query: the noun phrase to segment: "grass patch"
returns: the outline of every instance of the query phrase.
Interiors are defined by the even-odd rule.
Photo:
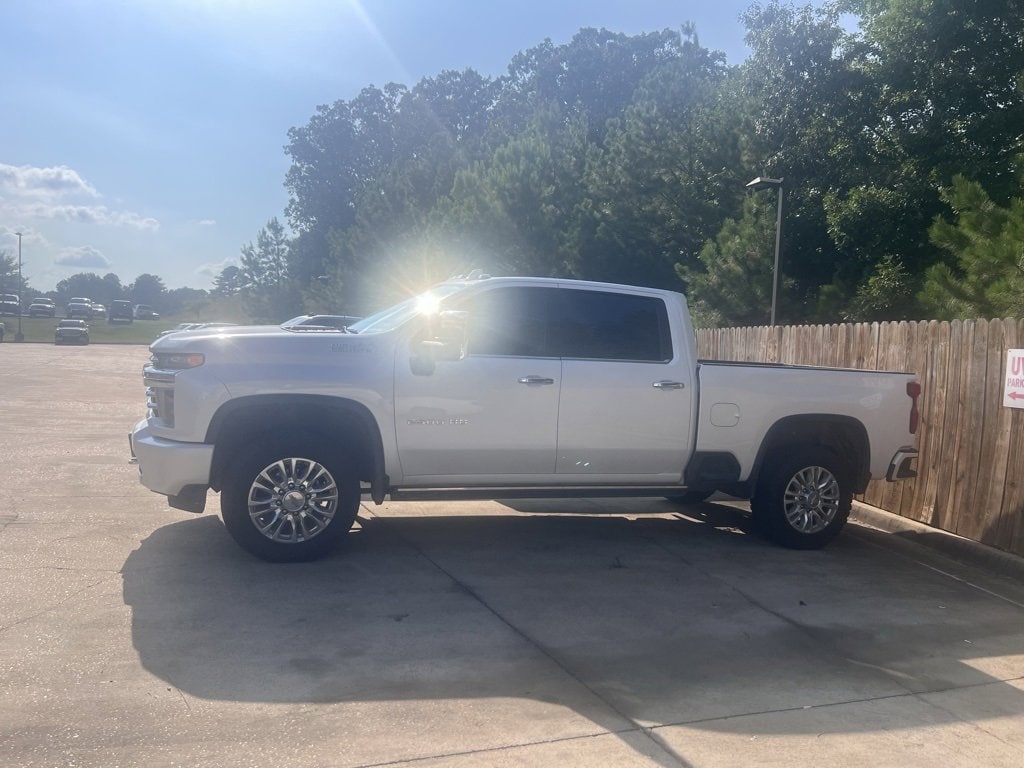
[[[98,317],[87,321],[89,327],[90,343],[104,343],[149,345],[155,340],[160,332],[176,325],[177,321],[153,320],[137,320],[130,324],[109,324],[105,318]],[[21,321],[25,342],[53,343],[55,326],[61,318],[23,317]],[[4,316],[0,321],[5,325],[4,343],[13,342],[18,328],[18,317]]]

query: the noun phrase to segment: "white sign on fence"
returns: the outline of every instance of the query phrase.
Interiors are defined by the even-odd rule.
[[[1007,354],[1007,361],[1004,382],[1003,406],[1013,408],[1024,408],[1024,349],[1008,349]]]

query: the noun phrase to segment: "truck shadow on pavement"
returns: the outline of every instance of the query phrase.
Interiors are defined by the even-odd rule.
[[[630,518],[629,502],[602,502],[603,509],[574,501],[514,503],[529,514],[376,516],[369,509],[338,554],[310,565],[272,565],[253,559],[233,545],[218,518],[208,515],[165,526],[144,540],[123,567],[124,599],[132,608],[132,638],[145,669],[188,694],[209,700],[292,703],[518,698],[564,707],[611,732],[675,725],[737,733],[885,730],[1024,713],[1024,693],[1006,682],[1024,677],[1024,607],[890,553],[867,533],[848,532],[825,551],[799,552],[780,549],[742,532],[742,515],[727,506],[700,504],[674,515],[665,501],[657,518]],[[986,696],[933,706],[929,697],[983,688]],[[843,708],[882,703],[878,717],[843,717]],[[834,714],[822,719],[770,716],[809,709]]]

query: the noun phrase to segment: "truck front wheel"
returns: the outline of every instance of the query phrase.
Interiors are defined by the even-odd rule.
[[[283,440],[278,443],[255,445],[245,449],[227,472],[221,494],[222,517],[229,533],[243,549],[265,560],[277,562],[297,562],[317,559],[332,551],[353,525],[360,501],[359,483],[353,465],[342,456],[316,443]]]
[[[846,522],[852,503],[852,494],[848,473],[839,458],[830,450],[805,448],[793,451],[766,467],[760,479],[751,506],[757,528],[766,532],[771,539],[784,546],[797,549],[815,549],[823,546],[836,537]]]

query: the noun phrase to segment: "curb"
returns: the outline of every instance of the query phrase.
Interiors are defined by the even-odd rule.
[[[855,500],[850,515],[851,520],[869,527],[900,536],[903,541],[937,551],[953,559],[1024,582],[1024,558],[957,535],[886,511]]]

